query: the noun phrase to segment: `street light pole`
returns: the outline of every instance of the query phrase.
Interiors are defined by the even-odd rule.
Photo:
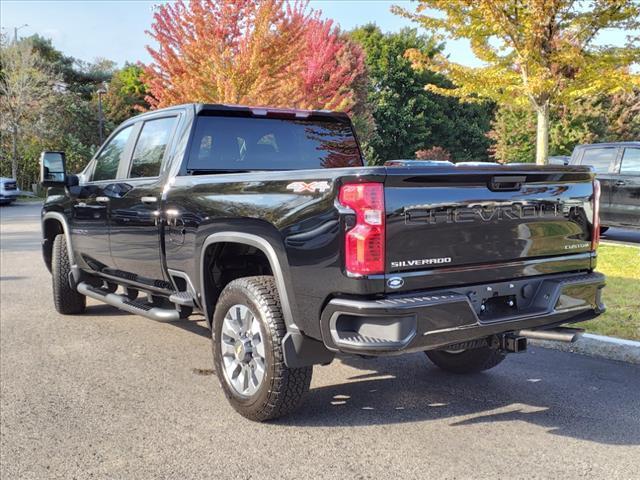
[[[18,27],[14,27],[14,43],[16,43],[17,45],[18,39],[18,31],[23,28],[29,26],[28,24],[24,24]]]

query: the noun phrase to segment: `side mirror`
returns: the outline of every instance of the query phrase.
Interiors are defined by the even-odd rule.
[[[66,171],[65,156],[64,152],[54,151],[42,151],[40,159],[40,181],[43,187],[62,187],[66,186],[67,178]]]

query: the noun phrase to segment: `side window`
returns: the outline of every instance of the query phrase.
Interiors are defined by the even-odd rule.
[[[129,178],[146,177],[154,177],[159,175],[161,165],[170,136],[177,117],[170,117],[146,121],[143,126],[139,136],[133,154],[131,168]]]
[[[620,170],[620,174],[629,174],[631,173],[640,174],[640,148],[625,148],[622,159]]]
[[[609,167],[616,158],[617,150],[616,148],[590,148],[585,150],[580,164],[593,166],[596,173],[606,173],[609,171]]]
[[[129,126],[117,133],[102,150],[96,159],[96,164],[92,178],[92,181],[107,180],[114,179],[117,173],[119,164],[124,154],[126,145],[132,130],[132,126]]]

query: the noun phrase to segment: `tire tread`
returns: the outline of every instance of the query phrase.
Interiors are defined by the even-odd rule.
[[[69,277],[71,270],[66,239],[62,233],[55,237],[53,245],[51,270],[52,276],[54,305],[57,311],[62,314],[76,314],[84,312],[86,307],[86,297],[75,290],[69,283]]]
[[[287,333],[278,293],[274,278],[270,276],[256,276],[237,279],[227,285],[219,298],[219,302],[223,301],[226,296],[235,291],[240,291],[254,297],[259,305],[266,321],[267,335],[271,336],[272,350],[274,361],[274,376],[264,380],[270,382],[267,400],[254,408],[247,408],[234,402],[230,399],[233,407],[246,418],[257,421],[263,421],[275,419],[289,414],[299,407],[309,389],[312,375],[313,367],[292,368],[286,367],[282,345],[282,340]],[[220,382],[224,381],[219,374]]]

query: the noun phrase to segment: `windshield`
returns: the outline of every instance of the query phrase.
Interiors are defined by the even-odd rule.
[[[212,171],[281,170],[327,168],[362,166],[359,149],[349,123],[337,120],[311,120],[218,116],[201,116],[197,118],[194,136],[191,145],[187,170],[192,171]]]

